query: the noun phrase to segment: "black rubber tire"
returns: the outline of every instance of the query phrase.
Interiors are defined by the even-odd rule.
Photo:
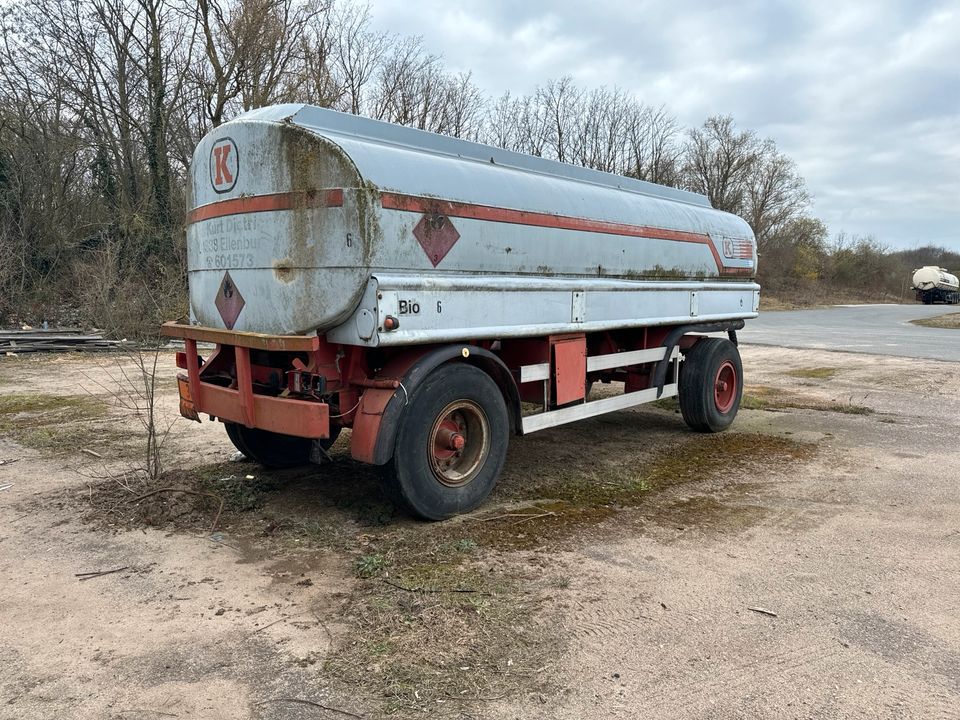
[[[310,439],[286,435],[255,428],[251,428],[235,423],[225,423],[225,430],[233,445],[248,458],[267,468],[289,468],[308,464],[310,460],[310,452],[312,443]],[[334,444],[341,430],[340,426],[330,426],[331,437],[320,442],[325,450]]]
[[[683,418],[690,428],[699,432],[719,432],[728,428],[735,418],[741,402],[743,390],[743,375],[742,364],[738,349],[730,340],[722,338],[705,338],[700,340],[686,353],[679,379],[679,402]],[[722,411],[718,407],[715,390],[720,369],[729,362],[736,379],[736,387],[731,406]]]
[[[473,510],[487,498],[495,485],[504,464],[509,438],[509,421],[505,401],[496,383],[485,372],[467,364],[455,362],[444,365],[433,371],[415,391],[402,417],[392,460],[383,468],[382,475],[387,493],[393,500],[420,519],[436,521]],[[440,482],[432,468],[433,449],[431,436],[435,424],[451,405],[460,401],[472,402],[485,415],[489,437],[489,450],[471,479],[461,486],[451,487]],[[474,433],[466,442],[476,442]]]

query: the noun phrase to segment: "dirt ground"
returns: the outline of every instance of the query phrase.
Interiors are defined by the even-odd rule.
[[[117,384],[138,385],[135,365],[112,356],[0,358],[0,718],[322,718],[367,717],[548,718],[960,718],[960,510],[958,498],[960,364],[745,345],[742,349],[748,385],[744,408],[731,431],[713,437],[690,433],[669,401],[511,440],[506,472],[489,502],[473,515],[434,525],[409,521],[381,496],[374,471],[352,462],[343,438],[324,467],[271,473],[238,460],[218,423],[175,420],[162,450],[166,473],[152,481],[143,477],[141,417],[107,392]],[[159,420],[177,416],[171,354],[160,357]]]

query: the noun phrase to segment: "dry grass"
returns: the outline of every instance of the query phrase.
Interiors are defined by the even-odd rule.
[[[347,618],[352,628],[347,641],[335,650],[324,664],[324,673],[345,687],[364,687],[381,701],[381,711],[387,715],[421,713],[443,716],[459,715],[467,703],[533,691],[550,692],[551,669],[562,647],[562,638],[545,613],[544,602],[551,589],[542,578],[525,575],[521,565],[496,560],[477,550],[473,539],[442,540],[443,534],[421,526],[420,532],[377,541],[377,552],[357,559],[364,576],[351,596]]]
[[[811,300],[807,301],[799,300],[795,298],[789,298],[772,295],[761,291],[759,312],[775,312],[819,308],[826,307],[828,305]]]
[[[89,396],[34,394],[0,394],[0,433],[10,437],[23,446],[59,455],[66,455],[77,452],[82,448],[104,453],[131,450],[126,444],[130,437],[129,433],[109,420],[109,406],[106,399]]]
[[[916,319],[909,322],[920,326],[945,329],[960,329],[960,313],[955,312],[928,318]]]

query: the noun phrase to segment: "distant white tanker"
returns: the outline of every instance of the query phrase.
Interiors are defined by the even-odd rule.
[[[954,275],[949,273],[946,269],[935,266],[924,266],[914,271],[912,280],[913,284],[912,289],[916,291],[918,301],[928,304],[939,302],[950,304],[960,303],[960,280]]]

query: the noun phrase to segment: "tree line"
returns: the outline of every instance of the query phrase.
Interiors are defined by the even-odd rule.
[[[467,73],[452,73],[421,39],[375,30],[368,7],[346,0],[13,0],[0,13],[0,319],[72,319],[96,324],[122,334],[142,332],[161,319],[182,315],[185,306],[184,189],[192,149],[206,132],[244,111],[275,103],[304,102],[704,193],[715,207],[742,215],[756,232],[761,255],[761,283],[780,293],[837,282],[854,291],[900,292],[902,264],[870,237],[829,241],[826,227],[811,213],[810,196],[795,164],[770,141],[720,115],[696,127],[683,128],[667,108],[651,106],[618,88],[584,89],[567,77],[548,81],[529,94],[488,97]],[[872,275],[836,274],[839,260],[876,265]]]

